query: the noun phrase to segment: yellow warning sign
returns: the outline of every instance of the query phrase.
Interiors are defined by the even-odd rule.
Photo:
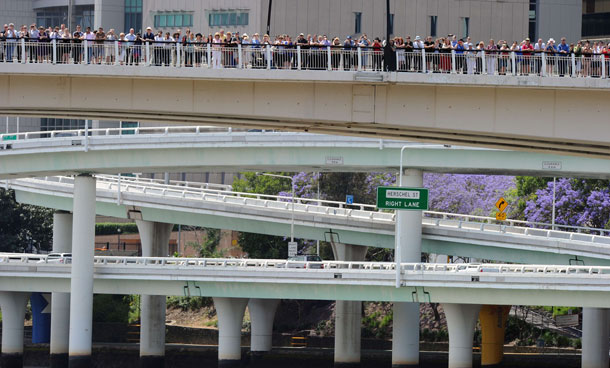
[[[496,220],[502,221],[506,220],[507,216],[505,212],[498,212],[496,215]]]
[[[501,212],[504,212],[508,205],[507,201],[502,197],[495,203],[496,208]]]

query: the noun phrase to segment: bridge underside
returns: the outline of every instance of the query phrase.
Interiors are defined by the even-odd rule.
[[[272,129],[443,143],[459,145],[548,152],[606,158],[610,149],[606,137],[610,136],[605,123],[608,91],[604,89],[535,88],[527,84],[458,86],[434,81],[361,82],[343,77],[333,82],[331,74],[323,74],[316,80],[264,80],[262,73],[249,80],[217,80],[186,72],[174,75],[160,75],[155,68],[139,71],[137,76],[114,76],[115,70],[102,68],[89,69],[90,75],[59,76],[48,74],[86,69],[67,69],[54,66],[46,74],[16,75],[0,75],[0,115],[146,121],[153,121],[165,124],[208,124],[239,127]],[[30,65],[27,69],[35,71],[38,66]],[[7,66],[3,69],[16,68],[21,66]]]
[[[444,235],[435,234],[435,229],[424,226],[423,231],[422,249],[424,252],[516,263],[565,265],[610,265],[610,259],[593,257],[551,247],[545,248],[503,242],[491,239],[468,240],[458,238],[459,234],[452,235],[448,233]],[[269,220],[262,217],[242,215],[237,216],[233,213],[180,207],[177,200],[171,204],[153,207],[137,207],[141,214],[143,220],[223,229],[279,236],[284,236],[290,233],[290,217]],[[392,249],[394,245],[394,232],[391,228],[368,231],[347,225],[328,224],[326,228],[322,222],[305,221],[297,218],[295,225],[295,237],[329,242],[331,235],[343,243],[357,245]],[[59,210],[72,211],[73,201],[70,196],[53,195],[16,190],[16,198],[19,203],[37,205]],[[97,201],[96,210],[98,215],[110,216],[120,218],[128,218],[129,210],[134,208],[134,203],[126,196],[120,205],[113,201]]]

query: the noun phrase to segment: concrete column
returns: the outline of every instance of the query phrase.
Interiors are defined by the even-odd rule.
[[[335,367],[340,367],[359,366],[361,355],[361,333],[362,301],[347,301],[337,300],[335,307],[335,338],[334,361]],[[336,243],[332,242],[332,247],[335,259],[339,261],[363,261],[366,255],[367,247]]]
[[[393,308],[392,367],[396,368],[417,367],[419,363],[419,303],[395,302]],[[396,249],[400,248],[397,254],[401,263],[408,262],[421,262],[422,216],[421,211],[408,211],[404,210],[396,212],[396,224],[395,245]],[[419,170],[408,169],[403,172],[402,187],[423,187],[423,172]]]
[[[25,310],[30,294],[22,292],[0,292],[0,306],[2,314],[2,334],[1,359],[3,368],[19,368],[23,367],[24,325]]]
[[[73,212],[73,228],[72,237],[73,249],[71,281],[69,353],[69,368],[83,368],[92,366],[91,355],[92,333],[93,280],[93,265],[95,234],[95,219],[96,187],[95,178],[89,175],[79,175],[74,179]]]
[[[583,319],[582,323],[583,327],[582,342],[582,368],[608,368],[609,364],[609,345],[608,347],[609,333],[610,312],[608,309],[592,308],[583,308]]]
[[[234,298],[214,297],[213,299],[218,318],[219,337],[218,348],[218,367],[239,367],[241,363],[241,331],[245,309],[248,303],[248,299],[242,298]]]
[[[51,315],[50,348],[50,368],[58,368],[68,366],[69,337],[70,305],[70,293],[64,293],[52,292]],[[62,253],[72,253],[72,241],[73,217],[71,213],[60,211],[56,211],[53,216],[53,252]]]
[[[250,299],[248,303],[248,307],[251,323],[251,354],[252,358],[259,358],[267,352],[271,351],[272,347],[272,337],[274,318],[277,307],[280,301],[279,299]]]
[[[500,365],[503,359],[503,351],[505,335],[505,331],[509,313],[512,306],[483,305],[480,310],[479,317],[481,328],[481,363],[482,367],[496,367]]]
[[[441,304],[445,313],[448,328],[449,338],[449,368],[471,368],[473,364],[473,352],[472,354],[474,331],[478,318],[479,313],[481,306],[473,304]]]
[[[166,296],[152,295],[141,295],[141,320],[140,343],[140,367],[155,368],[160,367],[164,367],[166,306]],[[173,224],[136,220],[139,232],[142,246],[142,257],[166,257],[168,254],[168,246]]]

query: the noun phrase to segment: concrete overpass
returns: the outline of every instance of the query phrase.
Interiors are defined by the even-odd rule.
[[[112,174],[119,172],[152,172],[235,171],[350,172],[398,172],[401,146],[408,146],[403,155],[405,168],[419,169],[431,172],[473,174],[522,175],[595,178],[610,179],[610,161],[604,159],[541,153],[459,147],[436,144],[425,144],[382,139],[297,133],[261,132],[241,132],[211,127],[175,127],[116,129],[90,129],[87,136],[85,130],[53,132],[33,132],[0,135],[0,179],[32,176],[65,175],[89,172]]]
[[[272,70],[145,67],[127,67],[111,65],[69,65],[4,63],[0,65],[0,115],[154,121],[166,124],[205,124],[311,132],[521,150],[606,158],[610,150],[605,123],[607,119],[606,108],[610,79],[522,76],[401,73],[387,73]]]
[[[292,208],[286,197],[235,192],[228,190],[205,189],[205,183],[184,183],[180,185],[167,185],[144,179],[124,178],[119,182],[118,176],[97,176],[96,214],[100,215],[196,226],[201,226],[279,236],[290,234]],[[610,265],[610,237],[604,230],[564,226],[549,230],[552,225],[513,220],[498,224],[493,218],[436,212],[425,212],[422,218],[422,251],[432,253],[527,264],[561,264]],[[295,206],[295,237],[313,240],[333,241],[366,247],[395,248],[395,213],[378,211],[374,205],[355,204],[349,207],[340,202],[302,198],[297,198]],[[5,182],[5,186],[15,190],[17,202],[67,211],[73,208],[74,179],[66,177],[51,177],[44,179],[22,179]]]

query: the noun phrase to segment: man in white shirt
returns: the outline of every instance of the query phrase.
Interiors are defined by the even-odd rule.
[[[15,30],[14,25],[13,23],[10,23],[6,32],[5,33],[6,43],[7,41],[6,58],[7,62],[12,62],[15,49],[15,45],[17,41],[18,35],[17,31]]]
[[[137,38],[135,34],[135,31],[132,27],[127,35],[126,34],[124,39],[128,41],[126,47],[126,64],[129,65],[133,62],[132,58],[134,42]]]

